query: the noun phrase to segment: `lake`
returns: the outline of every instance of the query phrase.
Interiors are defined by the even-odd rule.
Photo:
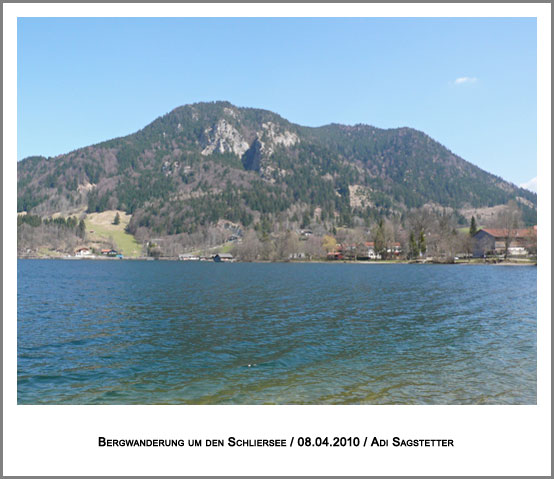
[[[537,269],[529,266],[366,264],[267,264],[158,261],[18,260],[18,404],[536,404]]]

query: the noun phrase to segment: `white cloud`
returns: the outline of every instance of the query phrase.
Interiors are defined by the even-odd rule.
[[[455,85],[459,85],[469,83],[473,83],[477,82],[477,78],[475,77],[458,77],[454,82]]]
[[[530,180],[520,185],[520,187],[527,189],[533,192],[537,193],[537,177],[535,177]]]

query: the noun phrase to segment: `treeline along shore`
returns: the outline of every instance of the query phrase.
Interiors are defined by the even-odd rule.
[[[18,258],[29,258],[166,260],[238,262],[337,262],[393,264],[397,263],[448,264],[536,264],[537,226],[522,226],[519,210],[514,202],[497,211],[493,226],[479,224],[473,215],[468,226],[461,226],[453,212],[423,208],[414,212],[402,222],[382,219],[368,226],[326,228],[322,224],[291,225],[287,229],[281,224],[270,225],[269,231],[252,229],[244,230],[240,224],[225,222],[211,228],[191,242],[191,238],[173,235],[158,238],[134,236],[128,232],[129,216],[117,210],[94,215],[41,217],[37,215],[18,214]]]

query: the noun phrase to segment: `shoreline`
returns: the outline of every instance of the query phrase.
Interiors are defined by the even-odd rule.
[[[431,265],[442,266],[447,265],[466,266],[479,265],[502,266],[537,266],[537,262],[529,261],[502,261],[496,262],[480,260],[471,261],[460,261],[451,263],[428,261],[395,260],[393,261],[364,261],[316,260],[299,260],[281,261],[259,260],[257,261],[231,261],[232,263],[273,264],[281,263],[284,264],[349,264],[372,265],[397,265],[401,264],[420,265]],[[34,256],[32,257],[18,256],[17,260],[48,260],[89,261],[166,261],[200,263],[213,263],[213,261],[184,261],[177,258],[164,258],[142,257],[120,258],[98,257],[58,257],[46,256],[42,257]]]

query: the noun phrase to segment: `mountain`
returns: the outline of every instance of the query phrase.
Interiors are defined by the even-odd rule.
[[[404,218],[411,209],[429,205],[452,209],[465,222],[458,212],[465,208],[493,207],[516,199],[527,224],[536,223],[537,195],[505,181],[467,162],[422,132],[409,128],[381,129],[366,125],[349,126],[333,124],[315,128],[296,125],[269,111],[235,106],[226,101],[182,106],[161,117],[134,134],[86,147],[52,158],[38,156],[26,158],[18,163],[18,210],[46,217],[55,213],[98,212],[117,209],[132,215],[127,230],[134,234],[140,229],[150,235],[192,234],[224,219],[247,229],[269,230],[272,223],[284,221],[302,227],[318,222],[328,228],[373,222],[382,217]]]

